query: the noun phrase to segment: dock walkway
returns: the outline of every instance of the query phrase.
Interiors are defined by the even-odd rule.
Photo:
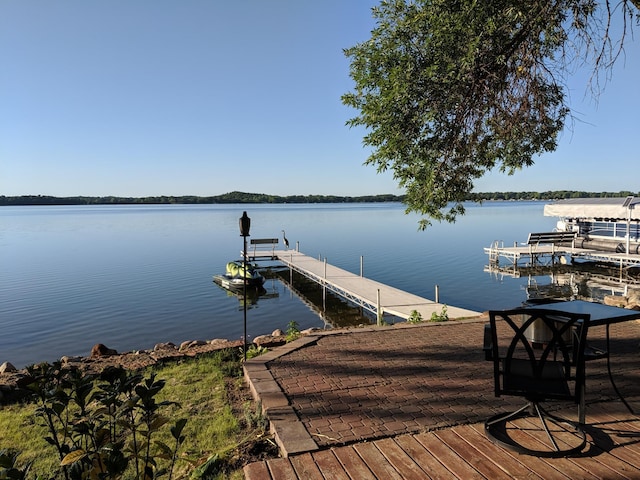
[[[499,264],[501,258],[507,261],[512,265],[517,266],[523,260],[526,266],[558,264],[556,262],[566,263],[568,257],[572,261],[576,259],[608,263],[622,268],[640,265],[640,255],[605,251],[568,246],[556,245],[521,245],[505,246],[499,242],[495,242],[489,247],[485,247],[484,251],[489,257],[489,263],[493,265]]]
[[[421,316],[423,320],[429,320],[433,313],[440,316],[445,305],[364,277],[360,276],[294,250],[274,250],[270,255],[291,269],[315,281],[322,286],[362,307],[376,315],[380,313],[392,315],[404,319],[408,319],[413,311],[417,311]],[[446,305],[446,313],[450,319],[477,317],[482,313],[457,307]]]

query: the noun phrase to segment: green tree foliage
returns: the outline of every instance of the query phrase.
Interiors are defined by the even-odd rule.
[[[612,66],[622,43],[612,42],[609,35],[609,21],[617,15],[626,27],[640,0],[622,0],[614,9],[610,4],[591,0],[384,0],[372,10],[376,23],[370,39],[345,50],[351,64],[350,74],[355,83],[355,90],[342,96],[343,103],[360,111],[347,125],[367,127],[363,143],[373,148],[366,162],[381,171],[392,169],[394,177],[406,192],[407,211],[414,211],[426,217],[420,224],[423,229],[432,219],[451,221],[464,212],[462,203],[473,189],[474,181],[494,168],[509,174],[532,164],[535,155],[555,150],[558,134],[563,128],[570,111],[566,103],[563,82],[577,61],[594,64],[595,72]]]

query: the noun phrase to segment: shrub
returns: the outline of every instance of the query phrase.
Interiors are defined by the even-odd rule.
[[[407,320],[408,323],[415,324],[422,322],[423,319],[421,313],[416,310],[412,310],[411,314]]]
[[[300,337],[299,324],[294,320],[293,320],[288,323],[288,327],[286,331],[286,341],[289,342],[293,341]]]
[[[443,305],[442,309],[440,314],[433,312],[430,319],[431,322],[439,322],[448,321],[447,306]]]
[[[152,372],[146,379],[139,374],[129,372],[121,367],[108,367],[101,375],[84,374],[78,369],[63,366],[59,361],[52,364],[45,363],[29,367],[28,372],[34,380],[30,386],[37,400],[36,414],[48,431],[45,441],[55,448],[59,457],[61,470],[65,479],[104,478],[121,479],[129,466],[135,471],[135,479],[154,479],[166,474],[170,480],[177,457],[177,450],[184,440],[182,432],[188,420],[179,418],[169,429],[174,442],[171,447],[154,439],[157,433],[170,420],[161,413],[175,402],[166,401],[158,402],[156,396],[166,384],[163,380],[157,380]]]

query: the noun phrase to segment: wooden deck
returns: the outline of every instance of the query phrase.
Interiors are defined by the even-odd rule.
[[[306,255],[294,250],[276,250],[272,252],[274,258],[290,268],[315,281],[335,293],[376,314],[380,311],[404,319],[409,318],[414,310],[420,313],[422,319],[427,320],[432,317],[432,313],[441,314],[445,305],[430,300],[355,274]],[[448,305],[445,310],[450,319],[477,317],[481,313]]]
[[[483,424],[463,425],[431,432],[399,436],[307,453],[250,464],[244,468],[245,479],[249,480],[326,479],[427,479],[431,478],[456,479],[606,479],[640,479],[640,417],[629,414],[618,401],[590,405],[588,422],[589,444],[581,454],[568,458],[543,458],[517,454],[491,443],[484,434]]]

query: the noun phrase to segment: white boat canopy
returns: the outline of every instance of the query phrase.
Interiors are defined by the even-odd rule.
[[[583,219],[606,219],[610,221],[618,220],[623,221],[633,220],[640,221],[640,198],[630,196],[625,198],[591,198],[569,199],[561,200],[544,206],[544,216],[551,216],[564,218]]]

